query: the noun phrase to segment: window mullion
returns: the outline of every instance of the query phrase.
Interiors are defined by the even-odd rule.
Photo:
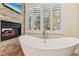
[[[43,13],[42,4],[40,8],[40,12],[41,22],[40,20],[41,26],[40,24],[41,28],[41,31],[43,31]]]
[[[51,9],[52,5],[50,8],[50,31],[52,31],[52,26],[53,20],[52,22],[53,19],[52,8]]]

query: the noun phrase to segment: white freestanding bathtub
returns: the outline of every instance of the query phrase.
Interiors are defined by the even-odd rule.
[[[68,56],[72,55],[76,47],[79,43],[79,40],[76,38],[68,37],[53,39],[43,39],[31,36],[25,35],[21,36],[19,38],[20,43],[24,53],[24,55],[33,56]],[[44,40],[46,40],[46,43],[44,43]]]

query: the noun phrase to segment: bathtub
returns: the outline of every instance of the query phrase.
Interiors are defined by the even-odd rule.
[[[77,38],[69,37],[60,38],[52,39],[43,39],[31,36],[25,35],[21,36],[20,35],[19,39],[22,49],[24,53],[24,55],[29,56],[69,56],[73,54],[74,50],[75,50],[77,45],[79,44],[79,40]]]

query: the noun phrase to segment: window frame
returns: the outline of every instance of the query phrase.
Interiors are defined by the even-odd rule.
[[[27,29],[28,23],[27,21],[28,20],[28,17],[26,17],[26,33],[29,33],[29,34],[42,34],[43,33],[43,25],[44,23],[43,23],[43,10],[42,10],[42,7],[40,6],[41,9],[40,9],[40,16],[41,17],[40,20],[42,20],[40,21],[41,23],[40,23],[40,30],[29,30],[29,29]],[[61,11],[62,11],[62,4],[61,4],[61,10],[60,10],[60,13],[61,13],[60,17],[61,16],[61,20],[60,20],[61,24],[60,24],[61,26],[60,27],[61,29],[60,30],[52,30],[52,29],[49,30],[46,30],[46,32],[47,34],[62,34],[63,30],[62,30],[62,22],[61,21],[62,20],[62,12]],[[26,11],[26,16],[28,16]],[[27,7],[27,6],[26,6]],[[33,8],[33,7],[32,7]],[[52,14],[52,13],[51,14]],[[50,16],[51,17],[51,16]],[[50,26],[51,26],[51,25]],[[51,28],[51,27],[50,27]]]

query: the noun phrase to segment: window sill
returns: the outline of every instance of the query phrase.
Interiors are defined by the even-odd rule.
[[[47,30],[46,33],[46,34],[51,35],[63,35],[62,31],[51,31]],[[43,34],[43,31],[35,30],[30,30],[25,32],[28,34]]]

